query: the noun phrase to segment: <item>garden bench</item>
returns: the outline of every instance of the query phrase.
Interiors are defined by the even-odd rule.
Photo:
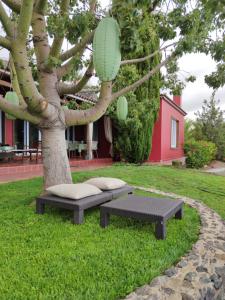
[[[166,221],[170,218],[175,215],[175,218],[180,219],[182,218],[183,205],[183,201],[179,200],[174,200],[158,198],[141,197],[141,196],[128,195],[127,199],[122,199],[114,200],[100,206],[100,225],[104,228],[109,225],[110,214],[120,216],[136,218],[140,220],[145,220],[150,221],[156,223],[155,230],[155,234],[157,239],[165,239],[166,235]]]
[[[36,214],[44,214],[46,204],[53,206],[59,207],[64,209],[73,210],[73,218],[72,222],[75,224],[82,224],[84,219],[84,210],[89,208],[94,207],[117,198],[125,196],[132,193],[134,188],[130,186],[126,185],[124,187],[112,190],[108,190],[96,195],[86,197],[78,200],[74,200],[60,197],[50,194],[43,195],[36,198]]]

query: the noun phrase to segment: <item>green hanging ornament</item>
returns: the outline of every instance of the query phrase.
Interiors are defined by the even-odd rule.
[[[95,32],[93,43],[93,61],[96,72],[98,76],[101,81],[109,81],[113,80],[116,76],[119,70],[121,61],[120,40],[120,30],[119,26],[117,22],[114,18],[110,17],[105,17],[107,18],[102,19],[98,25]]]
[[[128,103],[126,97],[122,96],[118,98],[117,103],[117,116],[118,120],[125,121],[127,117],[128,111]]]
[[[19,106],[19,99],[16,93],[17,92],[10,91],[6,93],[4,98],[9,102],[14,105]],[[16,116],[15,118],[13,115],[6,113],[6,118],[12,120],[16,120]]]

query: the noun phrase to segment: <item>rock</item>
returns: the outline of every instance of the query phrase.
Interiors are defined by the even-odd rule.
[[[207,275],[202,275],[204,276],[201,276],[199,280],[200,282],[201,283],[206,284],[212,281],[210,279]]]
[[[196,270],[198,272],[208,272],[208,269],[202,265],[201,265],[197,267]]]
[[[189,263],[185,260],[180,261],[177,265],[177,267],[182,268],[184,267]]]
[[[210,279],[214,284],[215,289],[219,289],[221,287],[222,283],[222,278],[221,278],[216,274],[214,274],[210,276]]]
[[[156,294],[152,294],[154,295],[151,295],[147,298],[144,300],[161,300],[160,296]]]
[[[214,281],[214,285],[215,289],[219,289],[222,285],[222,278],[218,278],[218,279]]]
[[[199,255],[193,254],[188,256],[188,260],[196,260],[200,257],[197,256]]]
[[[218,279],[218,275],[214,273],[214,275],[213,273],[210,277],[210,280],[213,282]]]
[[[182,299],[183,300],[195,300],[192,296],[186,293],[181,293]]]
[[[221,267],[216,267],[215,270],[216,274],[220,276],[221,277],[225,277],[225,266]]]
[[[150,282],[149,286],[152,287],[158,286],[161,285],[166,281],[167,277],[165,276],[159,276],[155,278]]]
[[[148,285],[145,285],[139,288],[135,291],[137,295],[145,295],[149,293],[150,293],[151,289],[152,288]]]
[[[225,252],[225,243],[221,244],[222,243],[218,243],[214,246],[220,250],[223,250],[221,251]]]
[[[170,296],[170,295],[175,294],[175,291],[172,289],[167,287],[165,288],[163,287],[162,289],[165,293],[166,294]]]
[[[194,272],[190,272],[186,274],[184,278],[184,281],[192,282],[193,278],[194,278],[198,275]]]
[[[178,271],[177,271],[175,267],[173,267],[169,269],[164,272],[164,274],[168,276],[169,277],[171,277],[175,275],[175,273],[176,275]]]
[[[210,300],[214,299],[215,293],[214,288],[213,290],[210,286],[209,288],[208,286],[206,294],[204,299],[206,300]]]

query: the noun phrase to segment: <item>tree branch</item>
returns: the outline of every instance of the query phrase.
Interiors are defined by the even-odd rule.
[[[37,125],[40,123],[41,119],[40,117],[34,116],[29,113],[26,109],[22,109],[21,107],[10,103],[2,97],[0,97],[0,109],[7,113],[12,115],[19,119],[26,120],[32,123]]]
[[[19,13],[21,8],[21,1],[19,0],[2,0],[2,2],[6,4],[11,10],[17,13]]]
[[[11,76],[11,81],[13,89],[16,93],[17,94],[19,99],[19,103],[22,108],[26,108],[27,106],[26,102],[25,102],[20,90],[19,84],[15,68],[13,60],[11,55],[10,54],[9,61],[9,65]]]
[[[92,40],[94,35],[94,31],[93,31],[91,32],[90,32],[77,44],[73,47],[67,51],[61,54],[60,58],[63,62],[76,55],[79,53],[83,52],[83,51],[87,44],[89,44]]]
[[[157,72],[161,69],[161,67],[167,64],[169,60],[173,57],[173,53],[164,60],[164,61],[159,64],[143,77],[139,80],[132,84],[124,88],[117,92],[112,94],[111,101],[111,102],[117,98],[131,91],[136,89],[137,88],[146,81]]]
[[[5,37],[0,36],[0,46],[2,46],[2,47],[7,49],[10,50],[11,48],[11,46],[9,40]]]
[[[13,36],[13,26],[11,21],[4,8],[2,4],[2,1],[0,1],[0,19],[4,29],[7,35],[11,37]]]
[[[92,59],[86,71],[83,76],[78,83],[67,84],[62,82],[59,83],[58,88],[58,89],[60,96],[67,94],[74,94],[82,90],[82,89],[87,83],[91,77],[92,77],[94,68],[93,63]]]
[[[49,57],[50,48],[46,31],[46,21],[44,16],[43,15],[36,12],[33,12],[32,20],[31,25],[32,23],[33,37],[33,41],[35,53],[37,59],[37,63],[38,69],[39,71],[43,70],[46,66],[48,57]]]
[[[163,51],[169,47],[173,46],[177,43],[172,43],[168,45],[144,57],[135,59],[121,61],[121,66],[124,65],[130,64],[134,64],[138,63],[143,62],[155,56],[159,53]]]
[[[89,11],[94,13],[96,8],[97,1],[95,0],[90,0],[89,3],[89,7],[90,7]]]
[[[98,119],[106,112],[107,108],[110,103],[111,99],[112,86],[112,82],[102,82],[99,100],[94,107],[84,110],[65,110],[65,114],[66,124],[67,126],[80,125],[86,124],[92,122],[93,122]]]
[[[55,35],[50,52],[50,56],[58,58],[61,50],[64,38],[64,32],[60,33],[62,34],[58,33],[59,34]],[[62,0],[60,8],[60,16],[63,17],[67,15],[69,7],[70,1],[71,0]]]
[[[18,39],[19,39],[25,43],[29,32],[29,28],[31,24],[33,9],[34,0],[23,0],[20,12],[18,24]]]
[[[39,14],[44,15],[45,13],[45,9],[46,11],[48,1],[46,0],[37,0],[34,7],[34,11],[38,13]]]
[[[11,44],[12,48],[11,52],[13,59],[16,72],[19,84],[20,89],[25,101],[28,106],[28,109],[34,111],[32,112],[41,113],[47,108],[47,102],[44,98],[39,92],[37,88],[33,78],[31,69],[29,65],[29,60],[27,55],[26,44],[25,46],[23,42],[17,40],[13,40]]]

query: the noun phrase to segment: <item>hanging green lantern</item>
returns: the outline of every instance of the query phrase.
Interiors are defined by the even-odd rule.
[[[126,120],[128,112],[128,103],[126,97],[122,96],[118,98],[117,103],[117,117],[118,119],[123,121]]]
[[[17,92],[10,91],[6,93],[4,98],[9,102],[14,105],[19,106],[19,99],[16,93]],[[6,113],[6,118],[11,120],[15,120],[17,118],[12,115],[7,113]]]
[[[119,70],[121,61],[120,42],[120,30],[119,26],[117,22],[114,18],[110,17],[105,17],[107,18],[102,19],[98,25],[95,32],[93,43],[93,61],[96,72],[98,76],[101,81],[109,81],[113,80],[116,76]]]

